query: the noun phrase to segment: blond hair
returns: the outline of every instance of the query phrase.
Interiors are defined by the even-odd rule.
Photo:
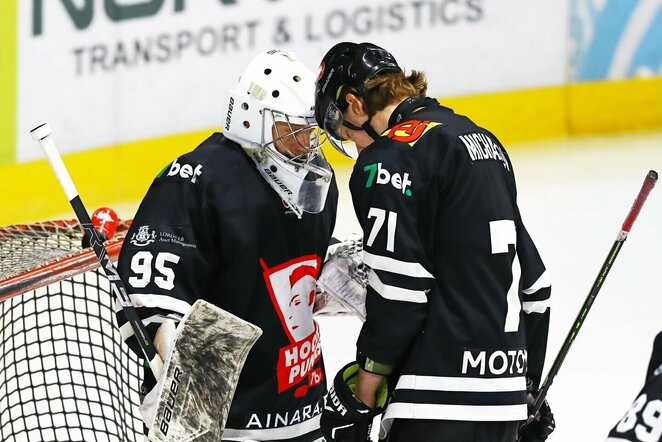
[[[413,70],[409,76],[405,76],[404,72],[390,72],[379,75],[366,81],[364,85],[366,92],[363,97],[366,110],[369,115],[373,115],[377,112],[383,110],[386,106],[409,97],[416,96],[422,97],[426,96],[427,90],[427,82],[424,72]]]

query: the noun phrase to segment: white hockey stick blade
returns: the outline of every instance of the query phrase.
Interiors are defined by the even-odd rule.
[[[249,351],[263,332],[260,328],[225,311],[203,300],[197,300],[178,328],[174,348],[165,360],[166,379],[161,386],[156,414],[147,438],[153,442],[216,442],[220,441],[239,377]]]

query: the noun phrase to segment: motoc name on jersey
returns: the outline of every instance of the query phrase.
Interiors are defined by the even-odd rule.
[[[466,349],[463,355],[462,374],[479,375],[494,375],[499,376],[507,374],[510,375],[521,375],[526,373],[527,367],[527,351],[523,349],[499,350],[482,350]]]
[[[498,160],[503,162],[504,166],[507,170],[510,170],[508,163],[504,154],[499,145],[487,135],[483,133],[471,133],[458,136],[465,146],[472,162],[484,160]]]

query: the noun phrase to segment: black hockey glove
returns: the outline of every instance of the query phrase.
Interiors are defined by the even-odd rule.
[[[377,406],[373,408],[368,407],[354,395],[358,378],[359,366],[356,362],[352,362],[341,369],[334,378],[334,382],[325,399],[325,405],[320,424],[322,432],[327,442],[361,442],[370,441],[370,434],[373,418],[383,412],[383,407],[386,403],[387,393],[386,381],[384,381],[378,392]]]
[[[544,442],[554,430],[556,425],[554,417],[546,398],[533,419],[528,420],[519,430],[518,442]],[[540,393],[539,389],[533,386],[532,380],[528,379],[527,382],[529,415],[532,410],[535,400]]]

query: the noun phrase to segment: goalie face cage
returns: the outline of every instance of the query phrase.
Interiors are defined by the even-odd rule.
[[[0,228],[0,442],[63,441],[119,441],[143,441],[142,423],[138,409],[142,372],[140,361],[122,341],[114,317],[114,302],[107,280],[102,272],[95,270],[99,265],[92,250],[81,248],[83,233],[77,221],[55,221],[49,222]],[[129,223],[121,223],[114,239],[105,243],[109,254],[116,261]]]

